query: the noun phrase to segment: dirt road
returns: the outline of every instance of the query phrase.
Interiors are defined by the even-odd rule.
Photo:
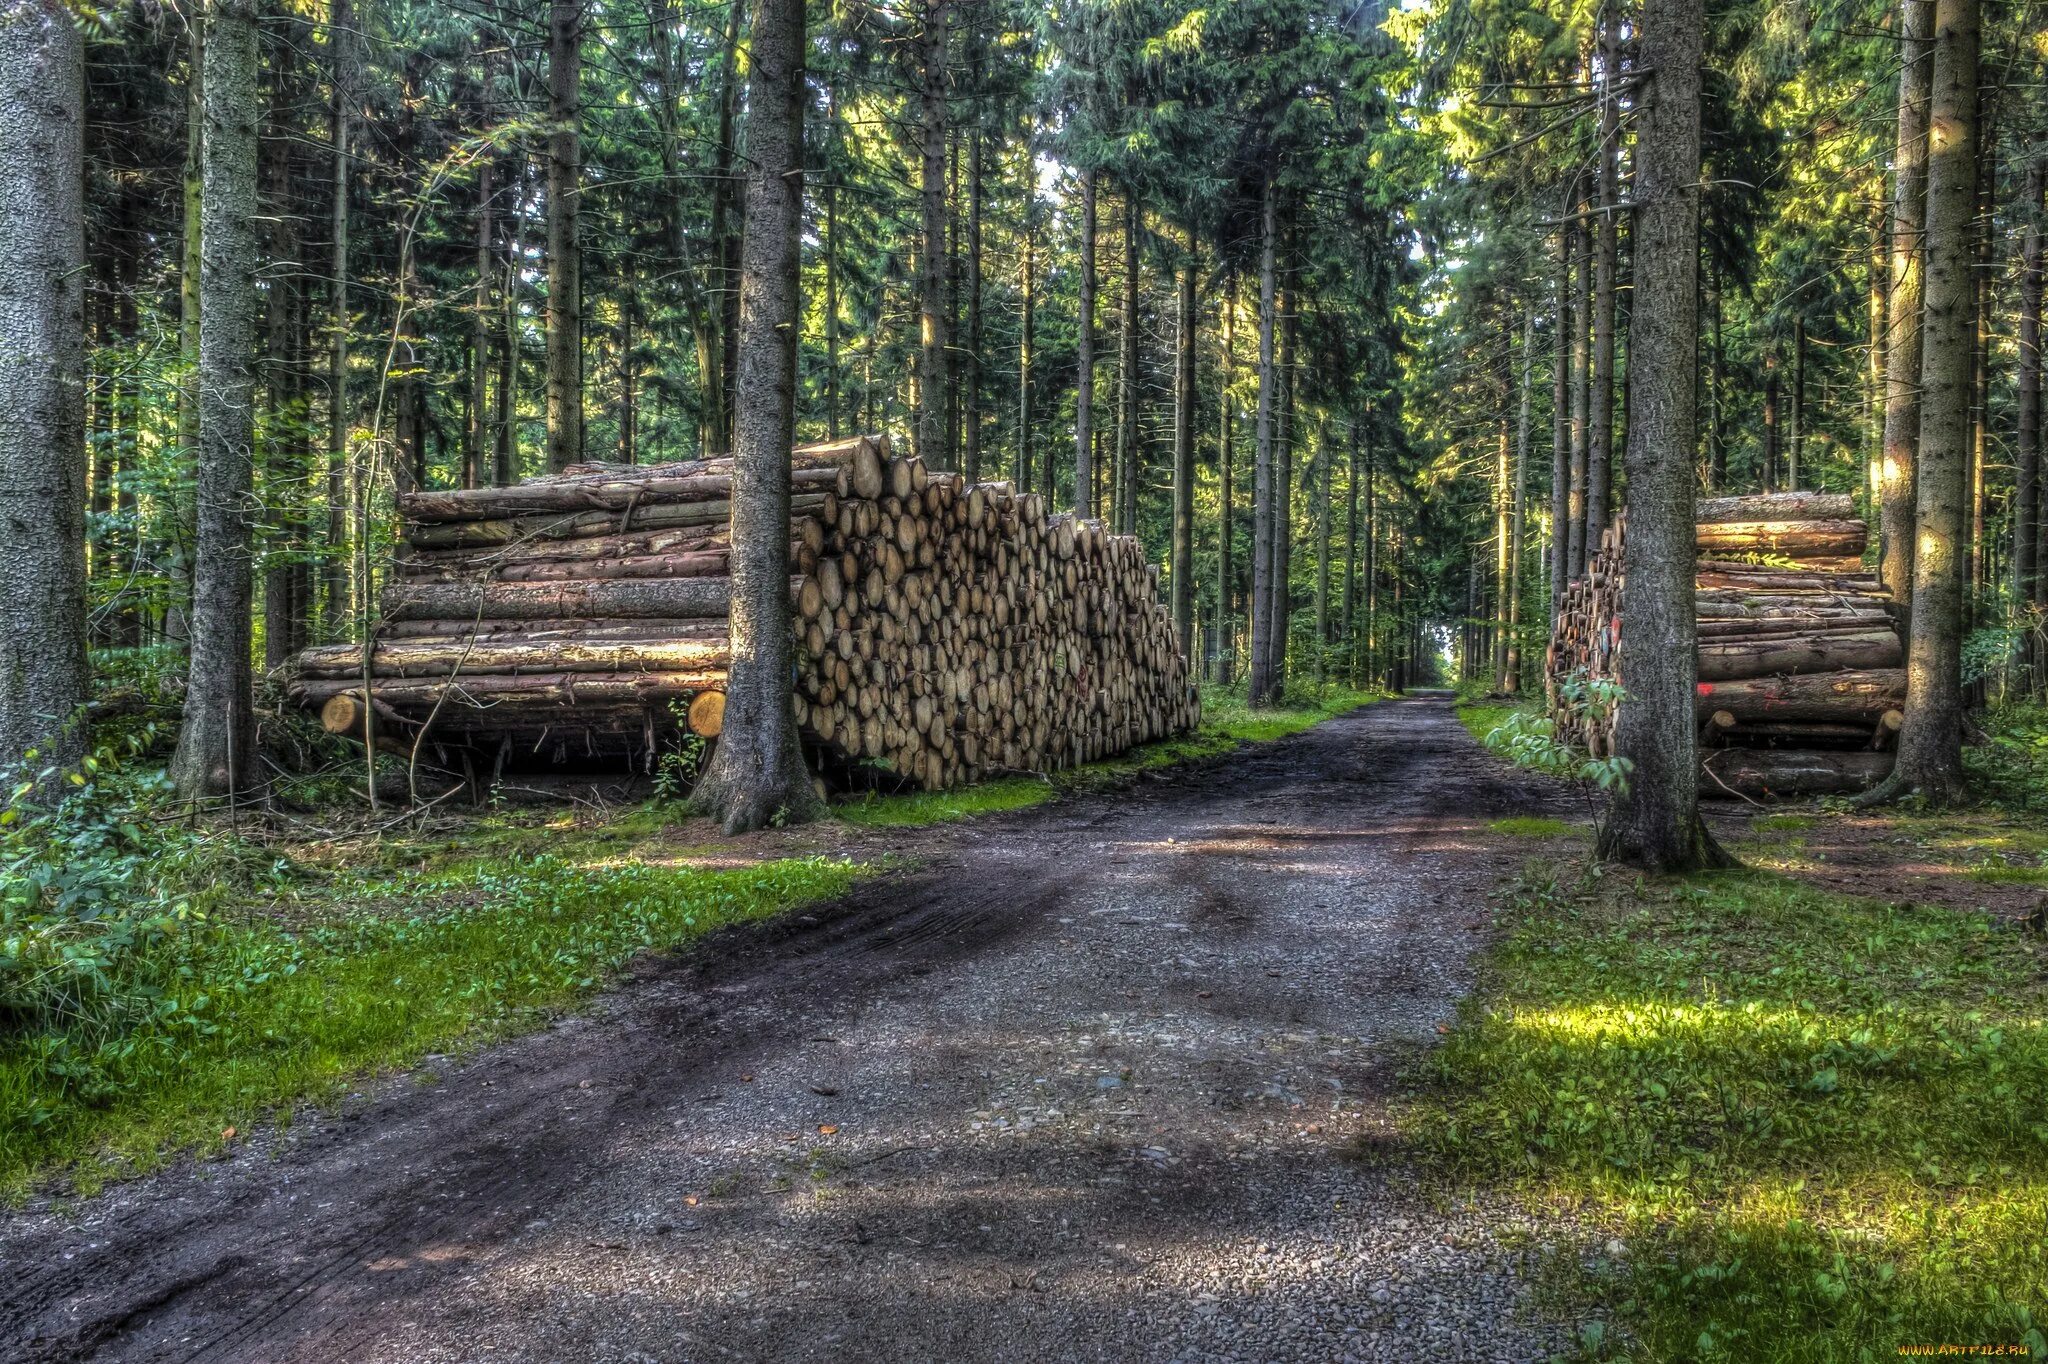
[[[1489,921],[1484,893],[1511,858],[1484,822],[1555,800],[1483,755],[1440,698],[1385,703],[1215,765],[929,836],[920,870],[872,882],[848,902],[645,969],[588,1013],[215,1162],[136,1182],[69,1210],[0,1214],[0,1358],[46,1360],[433,1361],[1528,1360],[1554,1349],[1495,1242],[1499,1213],[1435,1209],[1411,1185],[1384,1117],[1391,1076],[1450,1014]]]

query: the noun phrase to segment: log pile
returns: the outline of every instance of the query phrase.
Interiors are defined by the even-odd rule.
[[[1699,503],[1697,589],[1699,677],[1696,704],[1701,730],[1703,795],[1789,796],[1863,790],[1887,774],[1904,699],[1903,647],[1889,595],[1860,565],[1868,534],[1848,495],[1803,492],[1704,499]],[[1567,588],[1547,657],[1546,695],[1558,737],[1602,758],[1612,752],[1615,715],[1582,704],[1587,682],[1616,682],[1623,614],[1622,551],[1626,518],[1617,518],[1584,573]]]
[[[797,657],[794,706],[814,768],[828,777],[950,787],[998,770],[1041,771],[1073,766],[1194,727],[1199,713],[1190,675],[1140,542],[1080,519],[1049,515],[1039,496],[927,470],[918,460],[891,458],[886,439],[860,438],[795,451],[790,533]],[[728,639],[731,463],[709,460],[659,466],[585,465],[511,487],[402,494],[404,538],[371,654],[367,704],[381,747],[451,751],[461,760],[651,765],[682,728],[715,739],[722,726]],[[287,691],[333,731],[364,738],[366,696],[362,650],[339,644],[308,649],[293,661]]]

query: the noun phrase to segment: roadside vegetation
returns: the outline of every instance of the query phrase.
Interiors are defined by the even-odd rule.
[[[1585,1357],[1715,1361],[1853,1361],[1895,1357],[1903,1345],[1954,1343],[2023,1347],[2042,1359],[2048,1286],[2048,985],[2041,942],[1985,915],[1850,899],[1754,871],[1653,884],[1571,863],[1537,863],[1506,894],[1503,931],[1483,984],[1427,1067],[1433,1083],[1413,1125],[1416,1138],[1457,1181],[1513,1194],[1577,1230],[1548,1245],[1551,1286],[1579,1319]]]
[[[294,1105],[331,1100],[363,1075],[533,1026],[609,980],[632,956],[844,891],[861,870],[845,860],[790,856],[727,869],[620,856],[645,823],[633,817],[587,832],[566,816],[547,824],[486,821],[458,844],[392,829],[287,847],[211,825],[195,827],[172,817],[160,770],[128,767],[106,748],[66,777],[67,798],[56,808],[9,803],[0,832],[0,1196],[14,1198],[54,1174],[83,1192],[181,1151],[216,1149],[264,1119],[288,1120]]]

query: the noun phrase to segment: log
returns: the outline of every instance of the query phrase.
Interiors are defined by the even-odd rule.
[[[414,524],[406,528],[406,542],[417,548],[473,548],[510,545],[529,539],[565,538],[624,534],[628,530],[648,530],[690,526],[724,526],[730,522],[730,502],[720,500],[646,506],[616,513],[605,511],[538,515]],[[791,499],[792,516],[823,516],[836,510],[837,495],[826,492],[794,494]]]
[[[376,680],[376,696],[395,707],[419,709],[421,719],[446,692],[444,708],[458,706],[487,706],[497,709],[576,707],[582,704],[662,705],[710,689],[723,689],[726,673],[723,668],[641,673],[558,673],[465,675],[451,681],[443,677]],[[360,680],[309,678],[292,682],[289,691],[308,706],[322,706],[337,693],[362,690]]]
[[[1854,632],[1877,629],[1892,630],[1893,618],[1887,610],[1844,611],[1840,614],[1819,619],[1793,612],[1731,618],[1702,618],[1697,625],[1699,639],[1759,639],[1811,633]]]
[[[397,560],[402,569],[418,566],[444,567],[483,574],[511,562],[570,561],[688,552],[729,546],[729,525],[715,524],[615,535],[598,535],[557,539],[530,539],[503,546],[481,548],[427,549],[406,545]]]
[[[1785,591],[1801,592],[1808,591],[1859,593],[1889,597],[1877,575],[1859,571],[1825,572],[1806,567],[1791,569],[1767,567],[1728,560],[1701,559],[1696,570],[1697,585],[1702,588],[1719,587],[1762,592]]]
[[[1795,559],[1825,556],[1861,556],[1869,538],[1865,522],[1852,520],[1733,521],[1697,527],[1697,547],[1702,554],[1720,555],[1750,553]]]
[[[707,690],[698,694],[690,703],[687,713],[687,725],[691,733],[706,738],[717,738],[722,732],[726,695],[723,690]]]
[[[677,476],[649,473],[641,476],[590,480],[540,480],[502,487],[399,493],[396,510],[411,523],[461,523],[536,514],[590,511],[618,512],[661,504],[729,503],[734,477],[728,473],[699,473]],[[792,492],[832,492],[844,497],[851,486],[846,469],[826,467],[791,471]]]
[[[702,619],[726,616],[730,597],[730,579],[714,578],[597,580],[563,583],[423,583],[402,581],[391,584],[385,595],[385,616],[391,620],[483,618],[533,620],[573,617]]]
[[[1880,669],[1699,683],[1696,692],[1696,707],[1703,718],[1724,709],[1740,723],[1807,721],[1877,723],[1885,712],[1903,705],[1906,684],[1903,668]]]
[[[398,621],[385,620],[377,626],[379,638],[460,640],[513,634],[524,639],[580,639],[594,642],[599,640],[726,639],[731,628],[724,617],[696,619],[645,618],[625,620],[587,618],[525,619],[444,619],[426,618]]]
[[[1805,749],[1762,749],[1726,748],[1713,750],[1703,757],[1699,789],[1702,796],[1744,796],[1756,799],[1854,793],[1869,789],[1891,772],[1894,754],[1866,751],[1825,751]]]
[[[1695,520],[1702,525],[1750,521],[1792,522],[1854,519],[1857,515],[1852,494],[1811,491],[1788,492],[1700,498],[1696,503]]]
[[[399,678],[464,677],[482,674],[576,672],[607,673],[690,671],[725,667],[730,654],[726,639],[702,640],[591,641],[585,638],[548,639],[514,636],[496,636],[474,640],[406,639],[380,642],[372,650],[374,676]],[[299,674],[309,678],[361,678],[361,649],[351,644],[312,647],[299,654]]]
[[[1886,669],[1898,667],[1904,657],[1898,635],[1888,626],[1874,630],[1834,631],[1758,639],[1702,639],[1699,644],[1698,678],[1708,682],[1776,675],[1814,674],[1852,669]]]

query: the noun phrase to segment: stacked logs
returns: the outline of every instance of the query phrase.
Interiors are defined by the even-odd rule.
[[[1046,770],[1088,761],[1192,727],[1199,717],[1189,674],[1139,541],[1069,517],[1049,516],[1040,498],[891,457],[886,439],[863,437],[794,451],[790,541],[797,654],[794,705],[814,766],[827,776],[951,787],[996,770]],[[722,728],[728,633],[731,462],[706,460],[659,466],[584,465],[512,487],[404,494],[398,502],[406,534],[371,655],[366,727],[362,650],[348,645],[309,648],[295,659],[287,689],[332,731],[454,760],[651,765],[681,728],[714,739]]]
[[[1889,595],[1860,565],[1868,533],[1847,494],[1800,492],[1702,499],[1697,512],[1698,714],[1701,726],[1702,794],[1755,796],[1824,794],[1865,789],[1888,773],[1904,700],[1903,648]],[[1583,704],[1586,682],[1619,682],[1624,518],[1618,518],[1583,574],[1568,587],[1547,657],[1546,693],[1558,736],[1600,758],[1612,752],[1615,713]]]

